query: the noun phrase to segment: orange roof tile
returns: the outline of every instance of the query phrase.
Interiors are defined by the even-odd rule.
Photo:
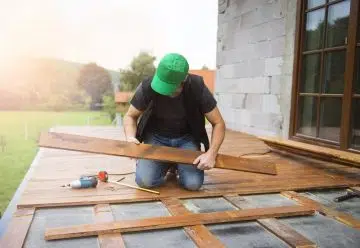
[[[128,103],[131,99],[134,93],[132,92],[117,92],[115,95],[115,102],[118,103]]]
[[[214,89],[215,75],[215,70],[190,70],[189,73],[197,75],[202,76],[205,83],[211,92],[213,93]]]

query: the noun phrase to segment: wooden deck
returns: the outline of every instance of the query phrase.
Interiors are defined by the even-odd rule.
[[[281,154],[269,152],[269,148],[261,141],[252,136],[236,132],[228,131],[223,145],[221,149],[221,153],[237,156],[249,156],[261,160],[273,161],[277,163],[278,176],[228,170],[216,169],[206,171],[204,184],[200,192],[193,192],[181,189],[175,180],[168,181],[164,186],[154,189],[160,192],[159,196],[149,193],[122,186],[105,183],[100,183],[96,189],[88,189],[76,190],[60,187],[83,175],[97,174],[98,170],[105,170],[112,174],[123,174],[126,178],[124,182],[135,185],[134,179],[135,161],[127,158],[51,149],[40,148],[39,161],[18,205],[19,208],[28,207],[41,207],[79,205],[87,205],[103,203],[112,203],[146,201],[170,197],[187,198],[217,196],[228,194],[238,194],[242,195],[268,193],[275,193],[290,190],[300,190],[347,187],[360,185],[360,169],[353,168],[292,155],[285,153]],[[98,137],[111,138],[120,140],[124,138],[122,130],[117,128],[64,128],[55,128],[53,131]],[[123,176],[110,176],[113,180]]]
[[[335,204],[331,199],[345,193],[344,189],[327,190],[323,193],[309,192],[310,189],[346,188],[351,186],[360,185],[360,169],[293,155],[285,152],[281,153],[270,152],[269,147],[254,137],[240,133],[228,131],[220,153],[236,156],[248,156],[260,160],[275,161],[278,165],[278,176],[217,169],[206,171],[205,184],[200,192],[192,192],[181,189],[174,180],[159,188],[160,196],[121,186],[102,183],[95,189],[72,190],[61,186],[83,175],[95,174],[100,170],[106,170],[110,173],[124,174],[127,183],[134,184],[135,161],[128,158],[44,148],[40,149],[32,166],[32,173],[23,193],[21,199],[4,235],[0,240],[0,247],[75,247],[173,247],[224,247],[238,247],[240,242],[244,247],[357,247],[360,241],[359,198]],[[49,228],[60,228],[88,224],[135,219],[140,222],[147,218],[196,213],[213,213],[231,210],[295,206],[299,204],[313,208],[318,212],[313,216],[299,217],[258,219],[254,221],[229,224],[201,225],[191,222],[191,225],[169,230],[128,233],[101,234],[96,237],[89,237],[52,241],[46,241],[43,236]],[[120,140],[124,137],[121,129],[108,127],[89,128],[60,127],[51,131]],[[301,194],[288,190],[305,190]],[[114,180],[122,175],[111,176]],[[282,194],[262,194],[274,192]]]

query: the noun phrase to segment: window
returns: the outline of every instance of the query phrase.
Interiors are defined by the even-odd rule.
[[[292,114],[290,136],[296,139],[346,149],[360,150],[360,20],[360,0],[302,0],[299,6],[297,50],[296,57],[294,83]]]

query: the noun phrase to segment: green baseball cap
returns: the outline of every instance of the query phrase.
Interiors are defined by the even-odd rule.
[[[179,54],[175,53],[169,53],[163,57],[159,63],[152,81],[151,86],[154,91],[162,95],[166,95],[168,96],[174,93],[181,82],[185,80],[189,70],[189,65],[185,57]]]

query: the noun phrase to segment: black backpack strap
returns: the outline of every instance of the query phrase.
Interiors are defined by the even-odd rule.
[[[186,101],[185,106],[186,106],[188,118],[190,120],[189,124],[192,131],[192,134],[197,142],[203,143],[206,152],[209,148],[209,139],[205,127],[205,116],[201,113],[200,106],[201,97],[203,93],[204,87],[206,87],[202,77],[197,75],[189,74],[187,81],[186,80],[184,90]]]
[[[143,142],[145,137],[144,136],[146,132],[146,130],[147,124],[152,114],[152,111],[155,105],[156,99],[156,95],[154,91],[152,90],[151,85],[152,77],[151,77],[144,79],[141,85],[144,97],[145,97],[146,102],[150,102],[148,106],[141,116],[137,125],[136,136],[137,139],[141,142]]]

